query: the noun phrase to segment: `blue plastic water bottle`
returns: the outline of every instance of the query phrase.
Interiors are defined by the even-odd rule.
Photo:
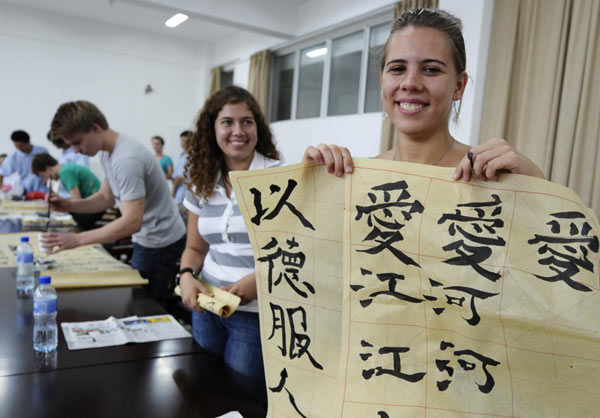
[[[16,259],[17,270],[16,273],[16,284],[17,292],[21,294],[31,294],[34,288],[35,280],[33,249],[29,243],[29,237],[23,236],[20,243],[17,248]]]
[[[55,350],[58,344],[58,335],[56,319],[57,313],[57,294],[55,290],[51,285],[51,280],[50,276],[42,276],[39,280],[39,285],[34,292],[33,301],[34,318],[33,337],[33,349],[39,352],[49,352]]]

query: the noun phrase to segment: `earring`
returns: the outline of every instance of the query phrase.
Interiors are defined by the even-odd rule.
[[[389,117],[388,113],[384,110],[383,112],[382,110],[382,119],[385,120],[389,119]]]
[[[452,121],[456,124],[458,124],[459,117],[462,101],[460,100],[454,100],[451,105]]]

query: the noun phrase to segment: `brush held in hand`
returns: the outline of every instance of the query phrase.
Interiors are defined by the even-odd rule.
[[[47,217],[48,219],[46,224],[45,231],[47,232],[49,228],[50,223],[50,219],[51,209],[50,199],[52,195],[52,181],[53,180],[49,179],[48,190],[48,197],[47,202],[48,200]]]

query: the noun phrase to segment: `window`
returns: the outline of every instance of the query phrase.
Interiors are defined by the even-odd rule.
[[[363,32],[361,31],[336,39],[332,41],[332,51],[331,66],[328,101],[328,115],[341,115],[357,113],[359,104],[358,102],[362,52],[363,48]]]
[[[382,55],[384,46],[390,31],[390,22],[385,23],[371,28],[368,53],[368,61],[364,112],[378,112],[382,110],[381,105],[379,79],[379,75],[380,71],[379,62]]]
[[[273,87],[280,93],[274,97],[275,101],[272,105],[272,115],[271,120],[276,121],[290,119],[291,117],[292,98],[293,86],[294,68],[295,54],[293,53],[282,56],[275,57],[273,73]]]
[[[302,50],[300,54],[300,65],[299,78],[297,118],[304,118],[319,117],[321,109],[321,101],[323,82],[323,76],[325,60],[328,51],[324,44],[320,44],[315,46]]]
[[[222,70],[220,76],[220,88],[222,88],[233,85],[233,78],[234,72],[233,70],[225,71],[227,70]]]
[[[274,121],[342,115],[381,111],[379,80],[379,60],[391,26],[389,17],[392,13],[387,11],[360,23],[355,23],[346,27],[331,29],[328,36],[308,37],[275,51],[271,75],[270,121]]]

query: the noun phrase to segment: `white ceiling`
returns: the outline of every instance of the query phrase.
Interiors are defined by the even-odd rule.
[[[241,31],[252,32],[279,38],[283,40],[295,35],[294,30],[297,24],[298,7],[308,0],[0,0],[3,3],[8,3],[24,7],[76,17],[111,23],[147,31],[158,32],[166,35],[180,37],[192,40],[214,42],[231,36]],[[176,12],[187,14],[190,19],[176,28],[166,28],[163,23]]]

